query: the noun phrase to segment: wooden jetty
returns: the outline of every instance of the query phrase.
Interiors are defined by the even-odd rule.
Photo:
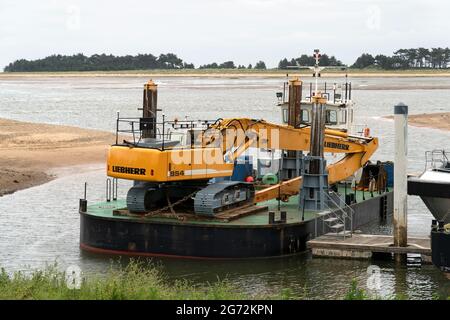
[[[408,243],[408,247],[398,247],[394,246],[393,236],[385,235],[354,234],[349,237],[338,236],[335,234],[326,234],[307,242],[307,247],[312,250],[313,256],[342,258],[369,259],[375,254],[420,254],[423,261],[430,261],[431,257],[431,249],[430,238],[426,238],[410,237],[407,239]]]

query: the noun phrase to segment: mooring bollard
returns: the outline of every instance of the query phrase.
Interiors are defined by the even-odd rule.
[[[79,199],[79,213],[86,213],[87,211],[87,182],[85,182],[84,185],[84,197],[83,199]]]
[[[408,106],[402,103],[400,103],[394,107],[395,135],[395,155],[394,178],[394,201],[393,228],[394,246],[399,247],[407,247],[407,163],[407,140],[408,118]],[[394,254],[396,262],[401,262],[405,261],[406,257],[404,254]]]
[[[87,211],[87,200],[85,199],[80,199],[79,202],[79,212],[86,213]]]

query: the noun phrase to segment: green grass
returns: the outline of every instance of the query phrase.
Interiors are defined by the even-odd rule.
[[[170,281],[166,279],[160,267],[132,261],[125,267],[116,267],[112,266],[102,274],[98,276],[88,276],[82,275],[80,289],[70,289],[67,284],[66,274],[58,269],[56,264],[48,266],[42,270],[35,270],[30,273],[18,272],[11,274],[7,273],[5,269],[0,269],[0,300],[250,300],[255,299],[290,300],[307,299],[307,292],[302,298],[288,288],[283,289],[278,293],[271,295],[250,295],[242,293],[242,289],[235,286],[226,280],[218,280],[213,283],[205,283],[197,285],[185,280]],[[358,300],[383,299],[377,296],[372,296],[364,289],[358,287],[358,282],[353,280],[343,300]],[[386,298],[392,300],[408,300],[407,296],[396,296]],[[442,299],[442,297],[435,297],[435,299]]]
[[[353,280],[351,284],[349,289],[344,298],[344,300],[366,300],[370,298],[365,290],[358,287],[358,284],[356,280]]]
[[[0,272],[0,300],[9,299],[21,300],[25,299],[42,300],[52,300],[56,299],[69,300],[163,300],[167,299],[180,300],[210,300],[249,299],[251,298],[241,293],[227,281],[223,280],[198,286],[193,285],[187,281],[177,281],[170,283],[164,277],[160,269],[153,266],[146,266],[139,263],[131,262],[127,267],[118,269],[112,267],[102,276],[82,277],[80,289],[71,289],[67,286],[65,273],[58,270],[57,265],[49,266],[42,270],[36,270],[27,275],[21,271],[10,275],[2,268]]]
[[[11,274],[7,273],[5,269],[0,269],[0,300],[235,300],[272,299],[279,300],[298,299],[291,290],[286,289],[275,295],[253,296],[242,293],[241,289],[234,286],[227,280],[218,280],[213,283],[206,283],[195,285],[185,280],[167,281],[160,267],[156,267],[151,264],[146,264],[132,261],[125,267],[119,267],[112,265],[105,273],[98,276],[82,276],[81,286],[77,289],[69,289],[65,272],[59,271],[56,264],[48,266],[42,270],[35,270],[30,273],[18,272]]]

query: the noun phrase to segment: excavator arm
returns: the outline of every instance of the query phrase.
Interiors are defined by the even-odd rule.
[[[269,123],[262,120],[256,120],[244,118],[237,119],[224,119],[211,127],[216,133],[203,142],[206,147],[218,142],[221,146],[226,159],[231,161],[235,159],[251,146],[255,146],[259,148],[301,151],[308,151],[310,147],[310,127],[297,128]],[[337,153],[344,153],[345,155],[342,159],[328,166],[329,183],[333,184],[349,177],[366,164],[378,147],[378,138],[353,136],[341,131],[325,129],[324,146],[324,152]],[[280,197],[285,199],[298,193],[302,182],[302,177],[297,177],[256,192],[255,197],[255,202],[261,202]],[[221,133],[221,138],[217,142],[217,132]]]

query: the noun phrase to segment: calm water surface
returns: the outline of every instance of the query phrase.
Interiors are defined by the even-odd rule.
[[[100,273],[110,266],[110,258],[81,253],[78,246],[79,234],[78,200],[83,194],[83,182],[88,181],[88,201],[103,200],[105,177],[103,164],[70,168],[54,172],[61,177],[49,183],[0,198],[0,265],[10,270],[26,270],[57,261],[61,267],[77,263],[86,272]],[[397,268],[390,262],[382,262],[312,259],[307,253],[296,257],[246,261],[220,262],[190,261],[165,259],[153,261],[163,265],[169,279],[187,278],[195,282],[214,281],[218,278],[227,278],[249,294],[278,292],[282,288],[290,288],[294,293],[312,298],[342,298],[352,279],[357,279],[363,287],[367,281],[367,266],[375,262],[381,269],[381,290],[373,293],[386,297],[396,294],[403,294],[413,298],[431,298],[435,295],[450,296],[450,282],[432,265],[417,266],[413,265]],[[0,117],[26,121],[62,124],[113,131],[117,110],[124,116],[136,116],[141,105],[142,86],[147,79],[136,77],[121,78],[49,78],[0,80]],[[158,78],[159,90],[159,104],[168,118],[213,119],[220,117],[242,117],[263,118],[269,121],[280,121],[274,93],[282,88],[282,79]],[[353,97],[357,105],[355,122],[369,125],[372,134],[380,138],[380,147],[373,159],[393,160],[394,133],[393,122],[382,118],[393,113],[393,105],[400,101],[409,105],[410,114],[450,111],[450,90],[410,89],[419,86],[450,86],[450,78],[423,79],[419,78],[367,79],[352,79],[354,89]],[[409,127],[409,172],[423,171],[425,151],[434,148],[450,148],[450,133],[433,129]],[[424,236],[428,234],[432,217],[419,199],[409,197],[408,225],[410,234]],[[390,232],[390,224],[380,226],[376,223],[362,228],[366,232]],[[119,193],[124,196],[130,183],[120,181]],[[403,89],[389,90],[376,90],[388,86]]]

